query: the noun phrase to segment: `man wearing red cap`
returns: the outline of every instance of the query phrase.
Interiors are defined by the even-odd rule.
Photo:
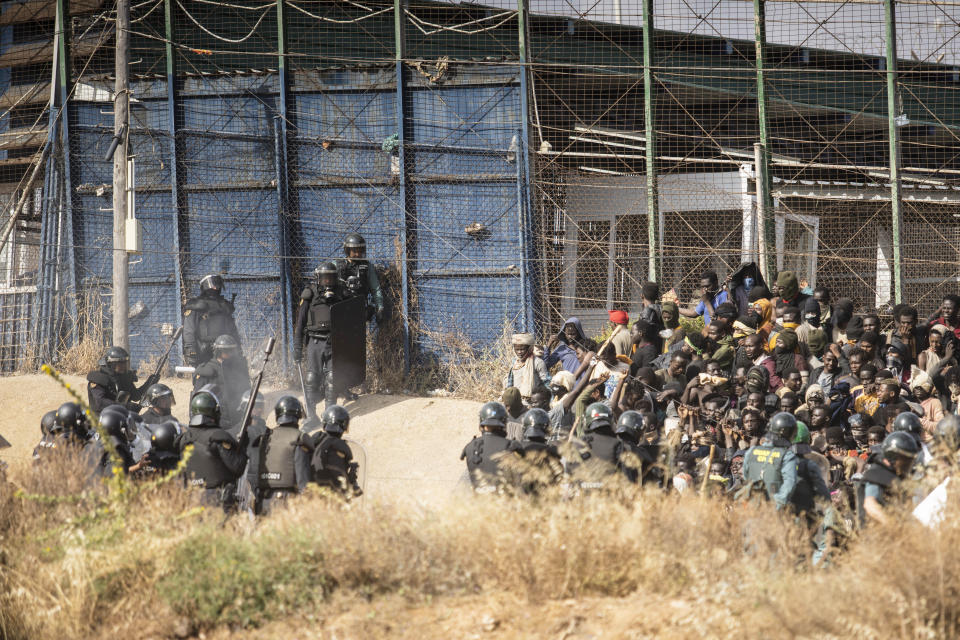
[[[629,356],[632,344],[629,332],[627,329],[628,317],[627,312],[620,310],[608,310],[609,319],[613,329],[613,333],[610,339],[610,343],[613,344],[616,351],[616,355],[625,355]]]

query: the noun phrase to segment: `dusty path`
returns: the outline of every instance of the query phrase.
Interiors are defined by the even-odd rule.
[[[456,399],[415,397],[399,395],[370,395],[346,404],[352,416],[349,436],[363,445],[368,455],[367,494],[372,497],[386,497],[430,504],[441,503],[451,495],[464,469],[458,455],[476,430],[476,414],[480,403]],[[68,393],[46,375],[0,377],[0,433],[14,446],[0,451],[0,460],[11,462],[29,460],[33,449],[40,437],[39,420],[44,413],[71,399]],[[171,378],[162,381],[173,388],[178,403],[174,408],[174,415],[183,422],[187,420],[190,385],[186,380]],[[268,409],[288,390],[266,388],[265,393]],[[66,376],[67,381],[85,397],[85,380],[78,376]],[[273,424],[272,413],[268,417],[268,424]]]

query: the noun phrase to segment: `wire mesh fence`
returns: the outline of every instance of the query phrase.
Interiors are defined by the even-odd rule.
[[[900,299],[932,312],[958,281],[960,146],[957,7],[947,1],[859,2],[638,0],[491,2],[486,6],[407,0],[399,3],[312,0],[149,0],[132,4],[131,141],[143,252],[131,259],[131,342],[136,360],[157,350],[181,317],[183,303],[207,272],[222,273],[236,298],[243,341],[251,348],[271,335],[283,336],[287,347],[300,290],[318,263],[342,256],[340,241],[350,231],[362,232],[396,308],[393,320],[410,331],[413,365],[446,355],[442,335],[455,333],[478,345],[494,339],[505,325],[545,334],[571,314],[598,331],[611,308],[637,309],[641,285],[652,278],[684,304],[695,300],[702,271],[732,272],[743,262],[761,262],[770,280],[781,270],[794,270],[805,287],[821,286],[883,315]],[[4,146],[7,160],[28,164],[44,143],[52,148],[38,192],[1,256],[7,285],[0,294],[0,366],[5,372],[84,337],[72,319],[81,312],[110,326],[106,305],[90,310],[80,293],[93,290],[109,301],[112,252],[112,164],[102,158],[112,138],[114,3],[76,3],[68,27],[68,94],[58,98],[47,82],[58,63],[51,17],[0,27],[0,66],[10,66],[4,104],[41,90],[50,93],[52,108],[9,108],[0,121],[0,135],[28,127],[34,146]],[[7,212],[22,194],[23,180],[10,190]]]

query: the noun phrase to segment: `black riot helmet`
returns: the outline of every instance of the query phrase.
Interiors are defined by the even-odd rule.
[[[336,289],[339,281],[339,273],[335,263],[328,261],[320,264],[314,271],[314,275],[315,281],[318,287],[325,290],[331,290]]]
[[[902,431],[910,433],[916,436],[922,435],[922,425],[918,416],[912,412],[906,411],[897,415],[893,423],[893,431]]]
[[[771,418],[768,428],[768,433],[776,437],[792,442],[797,432],[797,420],[792,414],[785,412],[779,412]]]
[[[295,396],[287,395],[280,398],[275,407],[276,425],[283,426],[293,424],[295,426],[304,415],[304,410],[299,400]]]
[[[190,426],[219,426],[220,414],[221,412],[219,400],[211,393],[207,391],[199,391],[192,398],[190,404]]]
[[[212,345],[212,349],[216,357],[224,353],[234,353],[239,347],[237,340],[232,336],[228,334],[224,334],[217,337]]]
[[[524,413],[522,420],[522,425],[524,429],[523,435],[524,439],[532,441],[541,442],[545,441],[550,424],[549,415],[543,409],[537,408],[532,408]]]
[[[57,411],[55,410],[51,410],[44,414],[41,420],[41,424],[40,424],[42,436],[46,436],[50,434],[54,427],[56,421]]]
[[[156,406],[156,404],[160,399],[168,397],[171,399],[171,404],[176,404],[173,395],[172,389],[166,385],[161,383],[157,383],[149,386],[145,393],[144,398],[147,403],[152,406]]]
[[[246,390],[242,396],[238,409],[238,413],[245,414],[250,397],[250,390]],[[254,413],[262,413],[263,406],[265,405],[265,400],[263,395],[258,392],[254,404]]]
[[[895,462],[897,458],[905,458],[909,460],[915,459],[920,452],[920,446],[913,434],[903,431],[895,431],[886,436],[881,446],[881,451],[885,459],[891,464]]]
[[[617,422],[614,434],[635,444],[639,443],[640,435],[643,430],[643,416],[640,412],[633,410],[623,412]]]
[[[100,428],[108,435],[120,439],[126,439],[127,422],[126,417],[117,412],[111,411],[105,411],[100,414],[99,419]]]
[[[480,409],[479,414],[480,426],[493,427],[502,430],[506,429],[507,413],[506,408],[500,402],[492,401],[484,404]]]
[[[333,405],[325,409],[321,417],[321,424],[325,432],[334,435],[341,435],[349,429],[350,416],[347,410],[339,405]]]
[[[151,436],[151,445],[154,450],[167,453],[177,453],[176,442],[178,431],[177,424],[173,421],[166,421],[156,426]]]
[[[208,292],[217,295],[221,293],[224,287],[224,282],[222,276],[215,274],[208,274],[203,277],[199,283],[201,294],[208,294]]]
[[[89,436],[89,426],[86,415],[79,404],[72,402],[66,402],[57,409],[53,433],[68,436],[74,436],[80,439],[87,439]]]
[[[343,241],[343,247],[346,256],[351,259],[365,259],[366,253],[366,240],[358,233],[354,232],[347,235]]]
[[[585,430],[589,432],[597,430],[604,427],[611,427],[613,423],[613,413],[609,406],[603,403],[597,402],[588,406],[584,415],[585,426]]]
[[[106,352],[102,360],[110,370],[116,373],[120,373],[129,369],[130,354],[124,348],[117,346],[111,346]]]
[[[948,414],[938,422],[935,429],[934,438],[936,443],[947,448],[951,451],[955,451],[960,449],[960,417],[953,414]]]

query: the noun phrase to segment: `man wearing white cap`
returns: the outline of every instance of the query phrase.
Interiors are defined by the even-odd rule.
[[[513,334],[511,343],[516,356],[504,380],[503,388],[515,387],[519,389],[524,404],[528,405],[533,391],[540,387],[548,387],[551,379],[543,359],[535,356],[533,348],[534,344],[534,335],[527,333]]]

